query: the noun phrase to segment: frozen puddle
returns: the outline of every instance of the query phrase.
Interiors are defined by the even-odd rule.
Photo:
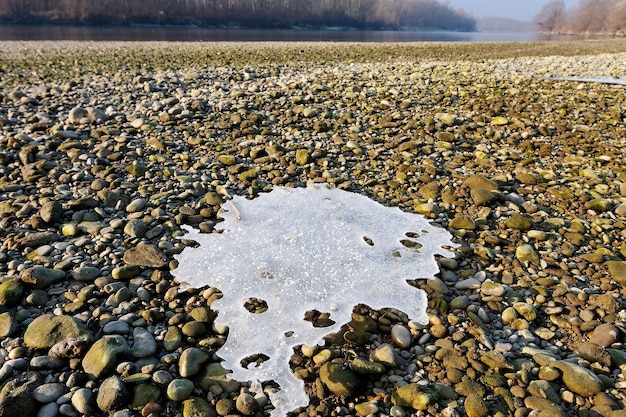
[[[443,248],[453,246],[449,233],[444,229],[433,226],[422,216],[383,206],[362,195],[322,186],[305,188],[277,188],[252,200],[237,196],[222,205],[224,222],[218,224],[224,233],[201,234],[190,228],[185,238],[197,241],[201,245],[196,248],[186,248],[177,258],[180,266],[173,272],[179,281],[197,287],[211,285],[221,290],[225,296],[211,305],[218,311],[217,322],[230,327],[227,341],[217,354],[225,361],[224,366],[232,371],[231,378],[242,381],[276,381],[281,389],[270,397],[275,409],[271,415],[282,416],[295,408],[309,405],[303,382],[294,377],[289,367],[289,360],[296,345],[314,345],[322,342],[325,335],[338,331],[341,326],[350,321],[353,306],[362,303],[376,309],[393,307],[406,313],[412,320],[425,324],[427,300],[424,292],[409,285],[407,279],[431,278],[440,271],[434,256],[451,254]],[[309,309],[329,313],[335,324],[322,328],[316,328],[302,318]],[[268,310],[260,314],[250,313],[243,305],[252,298],[264,300]],[[270,358],[257,366],[254,362],[247,368],[241,366],[241,360],[260,354]]]
[[[585,82],[596,83],[612,84],[621,85],[626,85],[626,77],[534,77],[543,79],[561,81]]]

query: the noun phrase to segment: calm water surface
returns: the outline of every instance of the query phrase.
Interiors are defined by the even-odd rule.
[[[533,33],[471,32],[426,31],[372,31],[350,30],[263,30],[241,29],[217,29],[174,27],[81,27],[59,26],[28,26],[0,25],[0,40],[16,40],[20,41],[37,40],[123,41],[207,41],[211,42],[272,41],[316,41],[339,42],[411,42],[432,41],[455,42],[489,42],[551,40],[575,40],[580,38],[570,36],[544,35]]]

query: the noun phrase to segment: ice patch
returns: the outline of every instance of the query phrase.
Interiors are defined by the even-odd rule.
[[[289,367],[289,360],[296,345],[314,345],[322,342],[325,335],[338,331],[341,326],[350,321],[353,306],[362,303],[376,309],[393,307],[406,313],[411,319],[425,324],[427,300],[424,292],[409,285],[407,279],[432,278],[439,270],[434,255],[450,255],[443,247],[452,246],[450,234],[444,229],[433,226],[422,216],[383,206],[365,196],[322,186],[305,188],[277,188],[252,200],[236,196],[222,205],[224,222],[218,224],[224,233],[202,234],[189,228],[185,238],[197,241],[201,245],[196,248],[187,248],[176,258],[180,264],[174,273],[178,280],[196,287],[211,285],[221,290],[225,296],[212,304],[218,311],[217,322],[230,327],[227,341],[218,353],[232,373],[232,379],[244,381],[274,381],[280,385],[280,391],[269,396],[275,409],[272,416],[282,416],[296,408],[309,404],[303,382],[294,377]],[[302,318],[309,309],[329,313],[335,324],[329,327],[316,328]],[[267,304],[267,312],[252,315],[243,305],[251,298],[263,299]],[[241,360],[257,353],[270,358],[256,367],[254,363],[245,368],[241,364]]]
[[[598,83],[610,84],[621,85],[626,85],[626,77],[569,77],[551,76],[549,77],[534,77],[548,80],[563,81],[581,82]]]

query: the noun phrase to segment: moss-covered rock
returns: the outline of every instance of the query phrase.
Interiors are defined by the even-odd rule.
[[[516,230],[520,230],[524,231],[532,229],[533,224],[532,220],[521,214],[517,213],[514,214],[506,220],[505,224],[507,228]]]
[[[617,282],[622,285],[626,285],[626,261],[607,261],[606,264],[611,278]]]
[[[496,200],[496,196],[490,191],[482,188],[475,188],[470,191],[470,193],[473,202],[476,206],[480,206],[487,205],[491,203]]]
[[[126,341],[122,336],[116,335],[112,336],[105,336],[94,343],[83,359],[82,366],[85,372],[98,378],[109,373],[119,363],[119,359],[128,353],[129,347]]]
[[[10,308],[19,305],[22,299],[23,291],[23,287],[22,283],[18,280],[13,279],[3,282],[0,286],[0,305]]]
[[[470,176],[463,182],[463,186],[469,188],[470,190],[479,188],[487,190],[492,191],[497,189],[497,184],[493,181],[481,175],[476,174]]]
[[[16,378],[9,381],[5,384],[0,391],[0,416],[4,416],[35,417],[40,407],[33,397],[33,390],[42,383],[37,373],[29,372],[20,375]]]
[[[422,386],[417,384],[407,384],[395,390],[392,395],[392,403],[397,406],[402,407],[410,407],[416,410],[421,411],[425,410],[438,399],[435,391],[429,390]]]
[[[333,362],[327,362],[321,367],[319,375],[322,382],[333,394],[344,397],[350,395],[355,390],[359,383],[359,379],[352,371],[347,368],[344,368],[341,363]]]
[[[474,221],[470,216],[463,214],[458,214],[455,218],[450,221],[449,227],[455,229],[460,229],[473,230],[477,227]]]
[[[57,343],[72,338],[92,338],[91,333],[78,321],[71,316],[63,315],[58,316],[50,314],[46,314],[37,317],[29,324],[24,334],[24,342],[26,346],[36,349],[49,349]]]

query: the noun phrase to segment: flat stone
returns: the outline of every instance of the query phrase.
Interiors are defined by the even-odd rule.
[[[381,363],[391,368],[398,366],[399,360],[394,348],[391,344],[385,343],[378,347],[370,353],[370,360]]]
[[[585,208],[599,212],[605,212],[610,210],[611,208],[611,204],[610,200],[603,198],[596,198],[585,203]]]
[[[476,227],[474,220],[469,216],[465,214],[457,214],[454,219],[450,220],[449,227],[453,229],[459,229],[474,230]]]
[[[121,335],[128,334],[130,330],[130,326],[126,322],[119,320],[114,320],[109,322],[104,326],[103,331],[104,334],[119,334]]]
[[[524,262],[528,262],[535,263],[539,262],[539,256],[531,245],[527,244],[524,244],[517,247],[516,252],[516,256],[519,261]]]
[[[577,351],[580,357],[591,362],[597,362],[603,364],[601,365],[610,366],[611,364],[611,357],[610,353],[606,351],[605,347],[595,343],[588,343],[580,343],[577,348]]]
[[[148,229],[148,225],[143,221],[139,219],[134,219],[127,222],[124,228],[124,233],[131,237],[140,237],[138,238],[144,237]]]
[[[554,388],[548,381],[542,380],[535,380],[530,382],[528,386],[528,390],[531,395],[544,398],[556,404],[561,404],[561,399],[559,395]]]
[[[359,374],[381,374],[386,372],[386,367],[382,364],[378,362],[371,361],[361,358],[355,358],[350,362],[350,366],[353,371]]]
[[[37,411],[39,406],[34,399],[34,391],[41,383],[39,376],[33,372],[27,372],[16,377],[5,383],[0,390],[0,416],[7,416],[33,417],[37,416]]]
[[[216,417],[217,413],[214,407],[210,405],[207,401],[201,398],[197,397],[193,397],[182,402],[182,417]]]
[[[62,383],[50,383],[46,384],[43,384],[35,388],[33,392],[33,398],[38,401],[44,404],[56,401],[60,397],[68,392],[68,388]]]
[[[602,391],[604,388],[602,381],[599,377],[590,370],[579,365],[563,361],[555,361],[549,365],[562,371],[562,379],[567,388],[573,392],[587,398],[595,395]]]
[[[492,181],[481,175],[474,174],[470,176],[463,182],[463,186],[469,188],[470,190],[479,188],[485,190],[492,191],[497,189],[497,184],[493,181]]]
[[[137,246],[126,251],[123,258],[126,264],[154,268],[163,268],[167,263],[167,259],[164,253],[153,245],[147,243],[141,242]]]
[[[45,223],[53,224],[59,221],[63,215],[64,211],[61,204],[57,201],[50,201],[43,204],[39,212],[40,216]],[[58,240],[58,234],[56,238]]]
[[[129,213],[141,212],[146,206],[147,204],[147,200],[143,198],[136,198],[129,203],[126,208],[126,211]]]
[[[85,266],[74,269],[71,274],[74,279],[78,281],[85,282],[90,282],[95,280],[101,273],[100,269],[98,268],[88,266]]]
[[[57,316],[50,314],[46,314],[37,317],[29,324],[24,334],[24,342],[26,346],[35,349],[49,349],[58,343],[71,338],[91,338],[91,335],[80,322],[70,316],[64,315]]]
[[[136,327],[133,332],[133,336],[134,342],[130,353],[133,357],[138,358],[142,358],[147,357],[152,355],[156,352],[157,348],[157,344],[155,339],[153,335],[147,330],[141,327]]]
[[[591,333],[589,337],[590,342],[604,347],[608,347],[615,343],[620,335],[620,331],[617,327],[612,324],[608,323],[603,323],[594,329]]]
[[[96,401],[98,408],[103,411],[111,411],[124,406],[128,400],[128,393],[125,386],[120,377],[116,375],[108,378],[103,381],[98,390]]]
[[[506,290],[502,284],[489,280],[485,280],[481,285],[481,293],[487,296],[491,296],[502,297],[505,293]]]
[[[56,233],[47,231],[38,232],[30,233],[26,235],[18,241],[21,247],[37,247],[48,244],[58,241],[61,237]]]
[[[36,266],[24,270],[20,275],[20,280],[31,287],[38,289],[44,289],[55,283],[61,282],[66,279],[67,275],[65,271],[43,267],[44,266]]]
[[[47,354],[52,358],[59,358],[70,359],[82,357],[87,351],[90,344],[90,339],[85,337],[81,337],[77,338],[68,338],[61,341],[52,346]]]
[[[482,188],[475,188],[470,191],[470,193],[473,203],[477,206],[489,205],[491,203],[496,200],[496,196],[490,191]]]
[[[514,214],[506,220],[505,224],[509,229],[520,230],[524,231],[532,229],[533,224],[532,220],[525,216],[521,214]]]
[[[607,261],[606,264],[610,275],[612,279],[622,285],[626,285],[626,261]]]

